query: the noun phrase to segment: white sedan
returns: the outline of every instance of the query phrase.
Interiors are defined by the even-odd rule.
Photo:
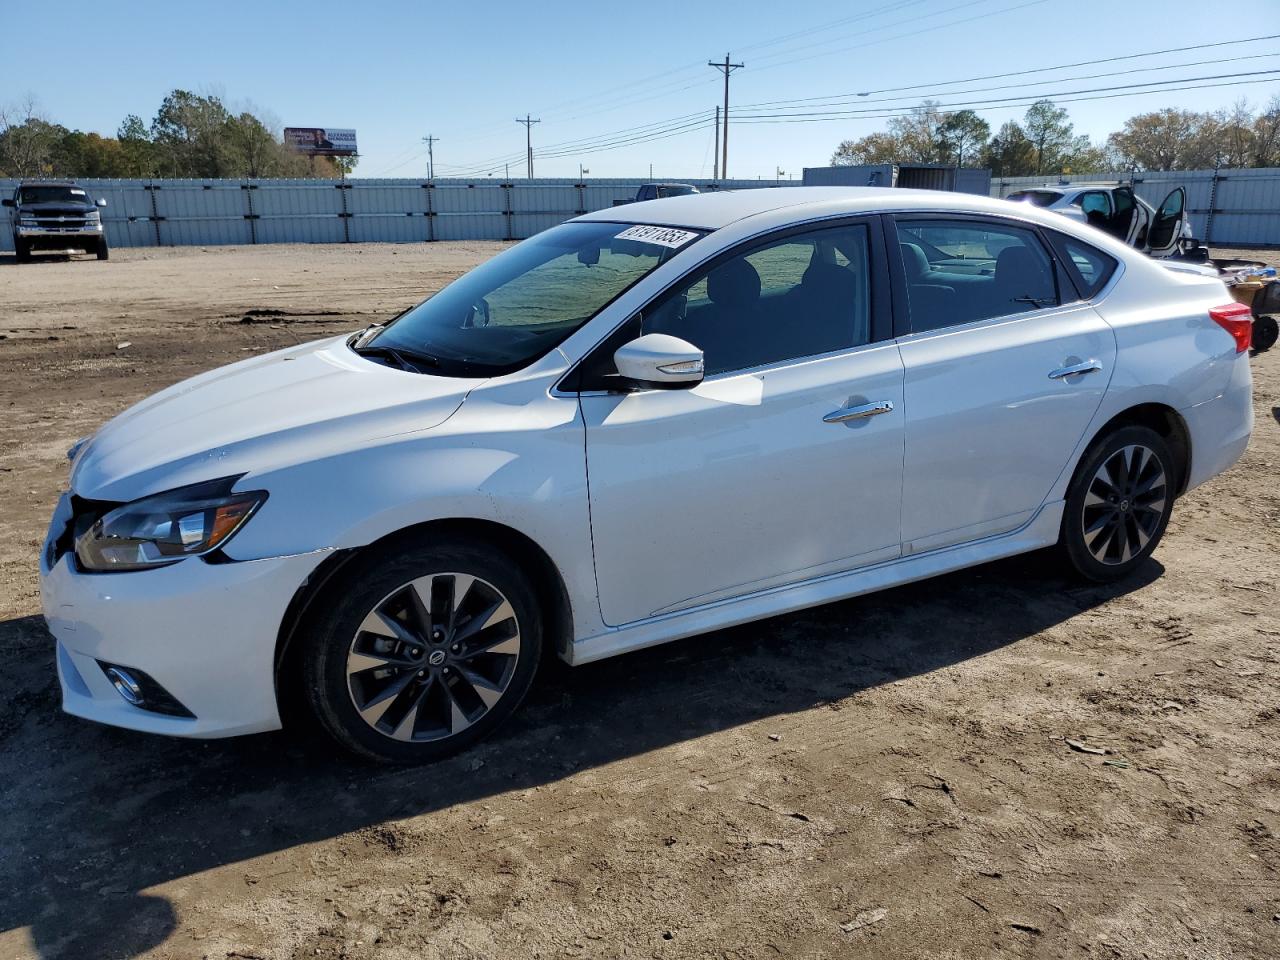
[[[1095,227],[1154,258],[1174,257],[1189,244],[1194,244],[1186,209],[1186,192],[1184,187],[1177,187],[1165,197],[1157,209],[1135,194],[1131,186],[1123,184],[1085,183],[1066,185],[1048,185],[1021,190],[1006,197],[1008,201],[1030,203]]]
[[[1247,445],[1252,421],[1248,315],[1216,279],[1166,270],[1116,240],[1036,207],[964,195],[903,190],[783,188],[680,197],[591,213],[519,243],[384,325],[236,363],[168,388],[117,417],[72,450],[70,489],[58,504],[41,557],[42,593],[67,712],[93,720],[162,734],[214,737],[276,729],[284,694],[297,691],[316,723],[346,748],[369,757],[412,762],[449,754],[492,732],[526,696],[545,651],[577,664],[1054,545],[1081,576],[1110,581],[1144,564],[1162,537],[1176,497],[1231,466]]]

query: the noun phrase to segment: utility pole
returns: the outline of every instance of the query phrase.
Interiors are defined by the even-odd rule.
[[[590,172],[589,169],[585,168],[581,163],[579,166],[579,182],[581,182],[585,179],[585,175]]]
[[[719,182],[720,124],[720,105],[715,106],[715,142],[713,153],[713,181]]]
[[[428,180],[434,180],[433,145],[439,139],[430,134],[423,138],[423,142],[427,144],[428,150]]]
[[[531,126],[536,123],[541,122],[540,119],[531,119],[530,115],[526,113],[526,118],[516,118],[516,122],[526,126],[527,149],[527,179],[533,179],[533,157],[531,145]]]
[[[742,63],[735,64],[730,62],[730,58],[727,52],[723,63],[713,61],[709,61],[708,65],[722,71],[724,76],[723,136],[721,142],[721,148],[722,152],[720,168],[720,177],[728,180],[727,167],[729,114],[729,77],[733,70],[745,67]]]

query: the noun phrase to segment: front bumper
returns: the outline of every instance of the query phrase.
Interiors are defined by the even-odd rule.
[[[50,543],[41,552],[41,598],[46,621],[57,642],[57,661],[64,711],[86,719],[141,731],[189,737],[222,737],[280,728],[274,677],[276,643],[283,617],[295,592],[325,557],[323,552],[259,560],[213,564],[194,557],[156,570],[98,574],[77,571],[72,553],[63,554],[50,568]],[[195,717],[165,715],[132,705],[122,698],[104,673],[103,662],[146,672]],[[71,509],[64,495],[50,530],[62,530]]]
[[[101,223],[80,226],[58,227],[28,227],[18,226],[16,235],[25,240],[53,240],[65,238],[75,239],[98,238],[103,235],[103,228]]]

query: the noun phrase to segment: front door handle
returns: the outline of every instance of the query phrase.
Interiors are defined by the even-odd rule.
[[[1053,370],[1047,375],[1051,379],[1062,379],[1069,376],[1100,371],[1103,367],[1097,359],[1090,359]]]
[[[863,419],[878,415],[892,412],[894,408],[892,401],[884,400],[840,409],[827,414],[823,418],[824,423],[840,423],[859,419]]]

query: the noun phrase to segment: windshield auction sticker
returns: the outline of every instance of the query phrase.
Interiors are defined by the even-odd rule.
[[[696,238],[699,234],[693,232],[672,228],[647,225],[637,225],[628,228],[617,235],[615,239],[636,241],[660,245],[671,248],[677,248]]]

